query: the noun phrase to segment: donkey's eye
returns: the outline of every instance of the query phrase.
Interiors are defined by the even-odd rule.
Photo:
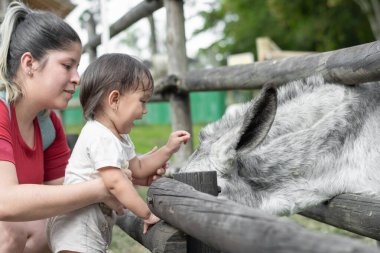
[[[205,138],[205,133],[201,130],[199,134],[199,140],[200,142],[204,140]]]

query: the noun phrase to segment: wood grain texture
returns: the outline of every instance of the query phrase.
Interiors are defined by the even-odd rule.
[[[146,235],[143,234],[143,221],[128,210],[125,210],[124,216],[119,216],[116,223],[119,227],[131,237],[138,242],[143,246],[152,252],[157,253],[187,253],[186,248],[186,237],[184,233],[174,228],[163,221],[161,221],[153,226],[149,229]]]
[[[278,60],[271,60],[242,65],[228,66],[202,70],[195,70],[187,73],[184,82],[184,89],[191,91],[230,90],[241,89],[250,89],[261,88],[263,84],[270,82],[277,86],[284,84],[290,81],[301,79],[317,73],[321,74],[327,82],[336,82],[350,85],[372,81],[376,81],[380,80],[380,40],[374,42],[328,52],[286,58]]]
[[[170,224],[191,236],[206,243],[214,248],[224,252],[237,253],[253,252],[258,253],[275,253],[284,252],[295,253],[300,252],[317,253],[334,252],[338,253],[359,252],[363,253],[380,252],[375,247],[366,245],[360,241],[334,235],[328,235],[309,231],[293,223],[280,218],[269,215],[257,210],[245,207],[228,200],[217,198],[208,194],[202,193],[187,185],[169,178],[161,178],[153,183],[148,191],[148,195],[151,200],[149,206],[154,213]]]
[[[378,240],[380,240],[380,198],[362,196],[353,194],[342,194],[323,204],[308,209],[301,213],[303,216],[350,231],[358,234]]]

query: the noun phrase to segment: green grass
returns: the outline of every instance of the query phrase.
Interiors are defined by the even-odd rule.
[[[171,127],[168,125],[139,125],[134,127],[130,135],[134,143],[138,153],[145,153],[151,150],[155,146],[162,147],[167,141],[168,137],[171,132]],[[376,244],[375,240],[370,239],[321,223],[304,217],[299,215],[294,215],[288,218],[306,228],[324,233],[331,233],[343,235],[362,240],[370,244]],[[113,240],[110,249],[112,253],[145,253],[150,252],[132,239],[119,228],[115,225],[113,233]],[[193,131],[193,140],[195,148],[198,144],[198,139],[199,131],[202,126],[200,125],[195,125]],[[81,126],[73,126],[66,128],[66,133],[79,133]],[[147,187],[138,187],[137,189],[142,197],[145,199],[146,195]]]

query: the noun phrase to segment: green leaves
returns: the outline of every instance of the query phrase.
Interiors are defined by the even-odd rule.
[[[212,11],[200,13],[204,18],[204,26],[196,33],[222,27],[223,33],[221,40],[210,46],[225,58],[229,54],[248,52],[256,53],[256,47],[255,38],[263,36],[268,36],[284,50],[315,51],[328,51],[370,42],[375,40],[366,16],[354,0],[312,0],[308,1],[300,0],[263,0],[259,1],[245,0],[236,0],[232,1],[226,0],[214,1]]]

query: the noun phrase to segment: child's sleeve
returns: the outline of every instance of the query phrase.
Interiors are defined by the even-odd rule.
[[[123,168],[124,164],[123,153],[122,148],[118,140],[110,135],[109,136],[103,135],[101,136],[97,136],[91,143],[89,149],[89,156],[92,162],[95,169],[98,169],[106,167],[110,167]]]
[[[135,151],[135,147],[133,143],[128,134],[121,135],[124,140],[125,144],[125,151],[127,160],[129,160],[133,159],[136,155]]]

